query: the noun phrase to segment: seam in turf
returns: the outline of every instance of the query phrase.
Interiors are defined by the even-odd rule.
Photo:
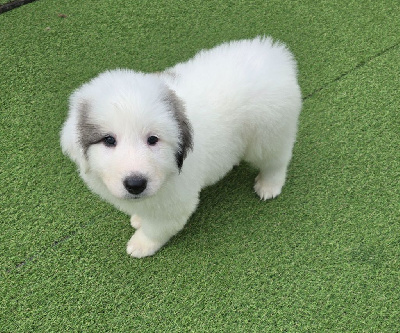
[[[39,259],[50,249],[55,248],[62,245],[67,241],[71,239],[77,234],[87,227],[93,224],[94,221],[81,225],[78,230],[73,231],[52,242],[50,245],[44,247],[38,251],[34,254],[28,257],[11,267],[4,269],[4,276],[14,273],[26,266],[27,264],[36,262]]]
[[[303,97],[303,101],[305,101],[323,90],[328,87],[332,84],[337,82],[346,77],[350,74],[354,72],[368,64],[372,61],[382,56],[391,51],[400,45],[400,41],[395,44],[388,47],[379,52],[374,55],[367,58],[363,60],[349,70],[339,75],[331,81],[326,84],[323,86],[314,90],[314,91],[307,95]]]

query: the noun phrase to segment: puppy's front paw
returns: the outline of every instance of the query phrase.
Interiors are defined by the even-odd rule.
[[[141,227],[141,219],[138,215],[134,214],[136,215],[132,215],[130,219],[130,223],[133,228],[138,229]]]
[[[256,177],[256,181],[254,187],[255,192],[257,193],[262,200],[266,200],[274,198],[278,196],[281,192],[283,184],[275,184],[271,182],[264,180],[260,175]]]
[[[134,234],[129,241],[127,245],[127,253],[131,256],[136,258],[140,258],[153,255],[162,247],[163,243],[158,242],[153,240],[149,238],[143,233],[142,229],[138,229]]]

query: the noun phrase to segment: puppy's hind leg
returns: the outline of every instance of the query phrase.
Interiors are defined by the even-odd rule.
[[[254,190],[262,200],[266,200],[271,199],[276,197],[280,194],[285,181],[286,176],[287,164],[277,165],[268,165],[268,164],[260,169],[259,173],[255,180]]]
[[[255,180],[254,190],[263,201],[277,197],[280,193],[285,182],[287,169],[291,158],[292,145],[287,144],[286,147],[282,145],[277,149],[272,150],[267,148],[263,149],[258,145],[256,149],[248,153],[246,160],[259,169],[260,171]]]

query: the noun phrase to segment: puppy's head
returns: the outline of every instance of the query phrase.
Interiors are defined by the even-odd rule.
[[[126,70],[114,70],[100,75],[74,92],[71,97],[69,114],[61,133],[61,145],[64,152],[78,165],[82,178],[88,182],[92,189],[96,189],[95,182],[101,182],[113,196],[124,199],[145,197],[155,194],[169,177],[180,170],[188,152],[192,147],[192,136],[190,124],[186,116],[183,103],[156,75],[137,73]]]

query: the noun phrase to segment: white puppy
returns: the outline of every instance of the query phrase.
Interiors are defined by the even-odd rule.
[[[242,160],[247,161],[259,169],[254,188],[260,198],[266,200],[280,195],[295,140],[298,118],[301,107],[301,95],[297,80],[296,64],[294,58],[284,45],[273,41],[268,37],[225,43],[210,50],[202,51],[187,62],[178,64],[162,73],[145,74],[127,70],[116,70],[103,73],[78,89],[71,95],[69,114],[61,133],[62,150],[78,165],[81,177],[94,192],[131,216],[131,225],[137,229],[127,245],[127,253],[134,257],[143,257],[152,255],[164,245],[170,238],[181,230],[197,206],[201,189],[216,182]]]

